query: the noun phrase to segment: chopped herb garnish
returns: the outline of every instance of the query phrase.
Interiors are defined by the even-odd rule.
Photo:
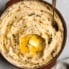
[[[15,46],[19,44],[19,35],[17,34],[13,34],[13,38],[15,43]]]
[[[38,17],[42,17],[41,16],[37,14],[36,16]]]
[[[52,39],[52,37],[50,37],[48,43],[49,45],[51,43]]]
[[[27,16],[32,16],[36,14],[32,13]]]

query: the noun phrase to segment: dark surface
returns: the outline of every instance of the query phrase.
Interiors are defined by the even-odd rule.
[[[1,55],[0,53],[0,69],[19,69],[15,67],[6,61]],[[2,66],[3,66],[3,67],[2,68]]]

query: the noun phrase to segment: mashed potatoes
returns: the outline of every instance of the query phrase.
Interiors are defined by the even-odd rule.
[[[52,21],[52,8],[47,4],[43,3],[40,1],[33,0],[35,1],[29,0],[24,0],[22,1],[17,3],[8,8],[3,14],[0,19],[0,44],[1,52],[6,59],[11,63],[19,67],[23,68],[27,68],[31,69],[40,67],[44,65],[46,65],[51,62],[52,59],[58,55],[62,48],[63,39],[64,33],[64,29],[61,21],[60,18],[56,12],[55,13],[55,20],[53,24]]]

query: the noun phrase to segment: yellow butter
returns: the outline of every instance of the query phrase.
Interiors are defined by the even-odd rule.
[[[42,51],[44,47],[42,43],[42,38],[41,38],[37,35],[31,34],[33,35],[28,35],[24,37],[21,37],[20,40],[19,48],[21,53],[26,54],[26,53],[30,53],[32,56]]]

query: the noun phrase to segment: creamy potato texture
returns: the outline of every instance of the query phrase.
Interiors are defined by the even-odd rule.
[[[11,63],[19,67],[24,68],[34,69],[35,68],[41,67],[41,66],[49,64],[54,58],[55,57],[58,55],[62,48],[63,41],[64,37],[64,30],[62,22],[58,14],[56,13],[58,12],[55,12],[55,16],[54,18],[55,20],[53,24],[52,21],[52,9],[49,5],[42,2],[43,1],[31,0],[24,0],[22,1],[21,1],[9,7],[3,14],[0,18],[0,47],[1,55],[2,53],[4,57]]]

